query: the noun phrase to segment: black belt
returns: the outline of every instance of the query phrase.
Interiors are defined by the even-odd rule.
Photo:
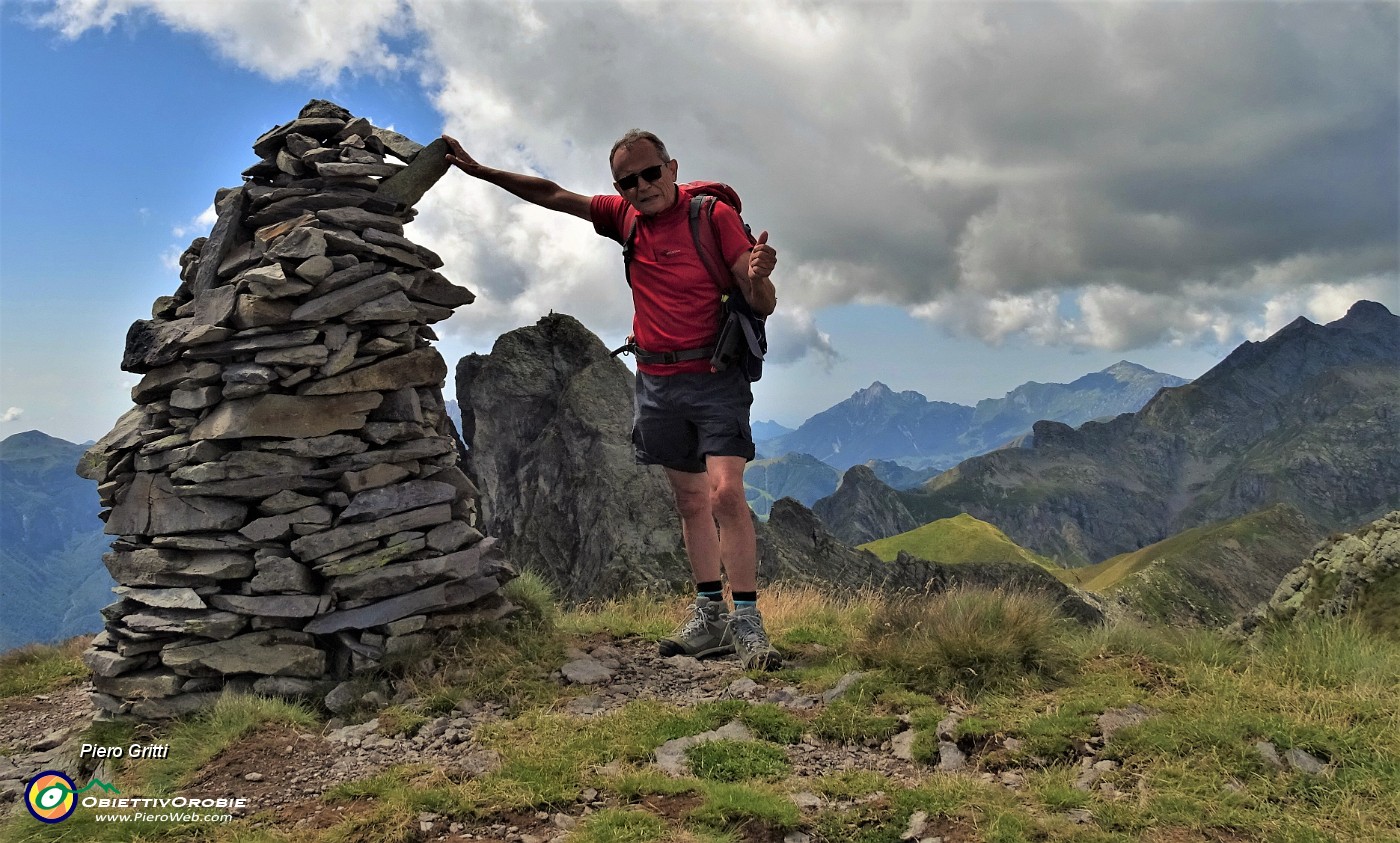
[[[611,352],[611,357],[626,353],[633,354],[640,363],[651,364],[671,364],[700,359],[709,359],[713,357],[715,350],[714,346],[676,351],[660,352],[649,352],[639,348],[633,340],[629,339],[623,346]]]

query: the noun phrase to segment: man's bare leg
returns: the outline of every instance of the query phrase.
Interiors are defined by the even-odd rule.
[[[711,483],[707,472],[689,473],[667,468],[666,474],[673,490],[682,524],[684,544],[696,583],[721,579],[722,566],[720,541],[711,500]]]
[[[697,657],[734,652],[724,615],[726,608],[721,592],[721,544],[712,506],[710,482],[706,473],[689,473],[666,469],[681,519],[686,552],[699,593],[678,629],[658,644],[661,656],[686,655]]]
[[[745,497],[743,483],[744,457],[708,456],[706,472],[696,474],[667,470],[682,521],[686,549],[696,583],[716,583],[725,573],[736,596],[736,609],[730,616],[724,638],[731,642],[746,669],[775,669],[781,666],[782,658],[771,646],[754,602],[740,603],[737,595],[744,594],[749,602],[756,598],[757,547],[753,517]],[[672,640],[708,640],[703,632],[686,631],[690,618]],[[696,603],[710,611],[709,600],[702,595]],[[668,642],[662,642],[663,655],[676,648]]]
[[[743,478],[746,461],[743,457],[725,456],[708,456],[707,471],[713,517],[718,526],[719,556],[723,570],[727,574],[731,590],[739,592],[756,591],[757,547],[752,513],[746,501]]]

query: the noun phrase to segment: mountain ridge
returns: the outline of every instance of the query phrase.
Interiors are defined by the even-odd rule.
[[[1395,504],[1400,491],[1386,487],[1385,479],[1400,476],[1400,406],[1400,320],[1379,304],[1361,302],[1343,318],[1322,326],[1301,318],[1264,341],[1243,344],[1195,382],[1161,390],[1139,412],[1073,428],[1059,422],[1037,421],[1031,448],[993,452],[967,460],[911,493],[882,488],[861,477],[862,496],[888,511],[897,502],[921,523],[965,512],[996,525],[1020,545],[1069,565],[1082,565],[1145,546],[1191,527],[1239,516],[1276,503],[1288,503],[1325,530],[1375,518]],[[842,507],[838,493],[812,507],[829,524],[859,520]],[[867,541],[884,536],[868,534],[855,537]]]
[[[73,471],[85,447],[31,429],[0,440],[0,578],[6,583],[0,590],[0,650],[33,642],[46,642],[98,630],[103,625],[98,609],[111,601],[110,587],[114,584],[100,560],[109,543],[97,514],[100,509],[96,483],[77,476]]]
[[[1083,375],[1068,384],[1028,381],[998,398],[983,399],[974,406],[931,400],[913,390],[895,391],[880,380],[806,420],[796,431],[758,442],[759,451],[772,458],[793,452],[809,454],[840,470],[871,460],[895,461],[910,468],[948,468],[965,458],[1005,446],[1030,432],[1035,421],[1048,418],[1076,425],[1092,419],[1135,411],[1163,387],[1184,384],[1185,380],[1123,360],[1098,372]]]

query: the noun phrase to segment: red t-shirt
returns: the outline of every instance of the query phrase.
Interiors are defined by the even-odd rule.
[[[689,224],[689,202],[693,194],[678,184],[678,200],[670,209],[651,216],[639,215],[621,195],[598,195],[591,198],[590,215],[598,233],[622,243],[632,217],[638,218],[630,273],[634,307],[633,335],[638,346],[648,352],[680,351],[713,345],[719,329],[720,292],[695,247]],[[751,245],[736,211],[723,201],[714,202],[713,216],[724,266],[728,270]],[[707,358],[671,364],[637,364],[641,372],[656,375],[711,371]],[[730,278],[726,290],[736,286]]]

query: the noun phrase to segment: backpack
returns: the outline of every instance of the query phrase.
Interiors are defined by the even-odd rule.
[[[721,308],[718,318],[719,328],[715,345],[702,348],[660,353],[650,353],[638,348],[632,339],[611,354],[633,353],[642,363],[671,363],[708,357],[713,371],[720,372],[734,366],[740,367],[750,382],[758,381],[762,375],[763,360],[767,350],[766,319],[754,311],[739,290],[724,291],[730,280],[730,270],[723,265],[712,214],[715,201],[723,201],[737,212],[741,211],[741,201],[734,189],[724,183],[700,181],[681,185],[693,194],[689,207],[689,222],[693,241],[703,264],[721,292]],[[631,216],[623,242],[624,267],[629,287],[631,262],[634,250],[638,213]],[[751,244],[755,242],[750,228],[745,222],[744,230]]]

